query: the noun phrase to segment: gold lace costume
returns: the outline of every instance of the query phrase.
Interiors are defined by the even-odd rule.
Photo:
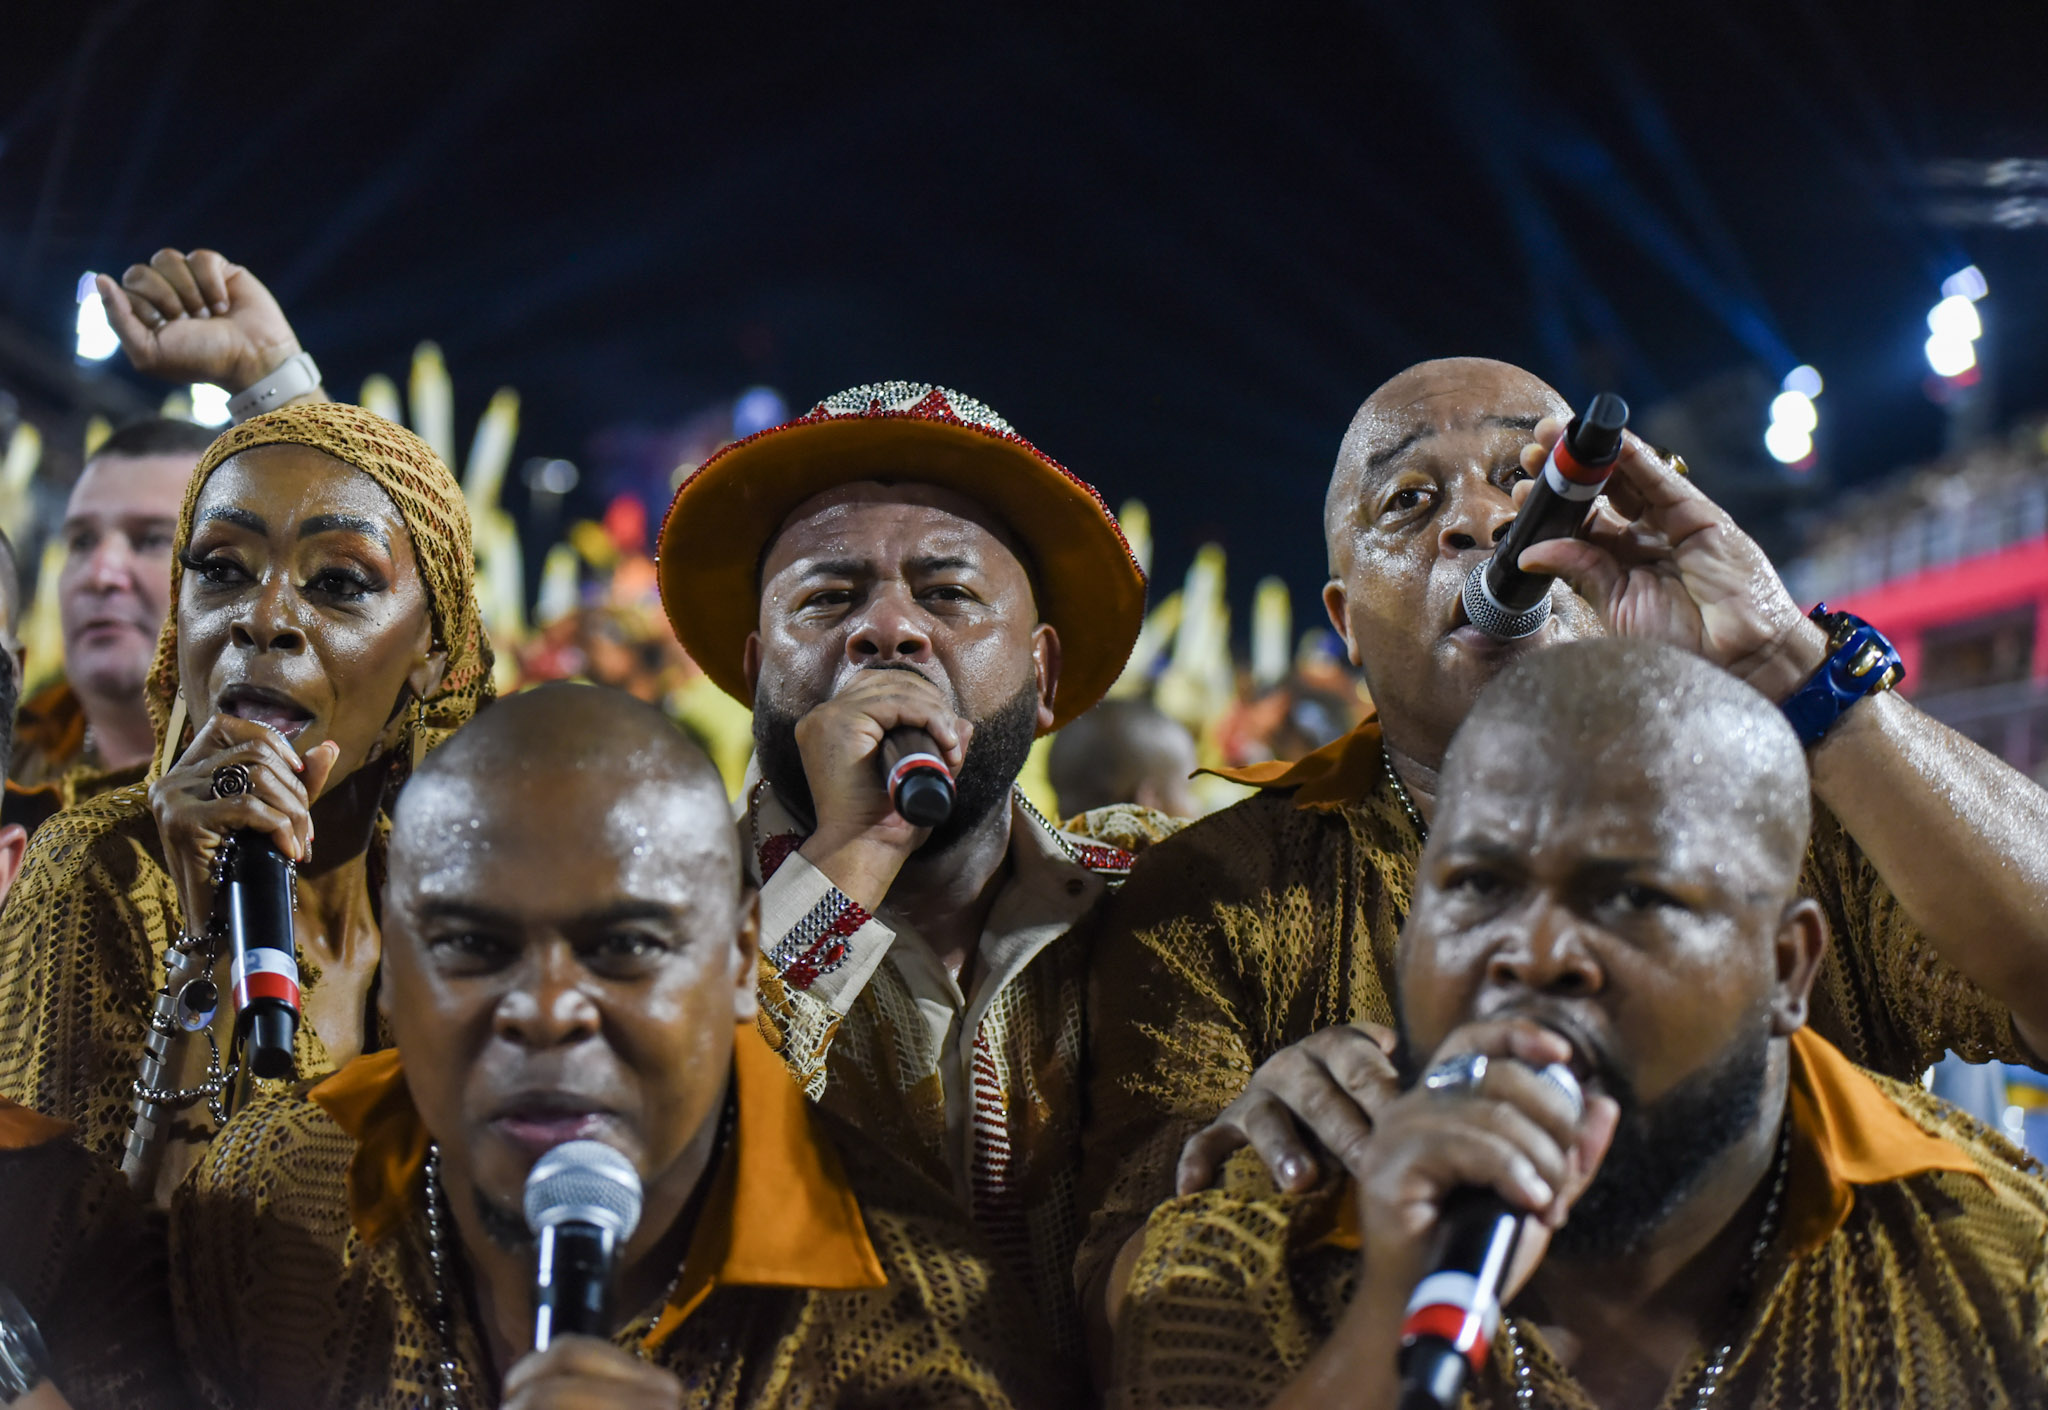
[[[762,959],[759,982],[763,1030],[809,1095],[955,1192],[999,1257],[1033,1294],[1063,1352],[1079,1351],[1079,1323],[1070,1278],[1081,1227],[1076,1197],[1088,950],[1069,930],[1128,871],[1132,852],[1173,831],[1179,823],[1149,810],[1121,804],[1080,816],[1057,836],[1021,805],[1013,807],[1009,879],[996,899],[963,992],[918,939],[899,934],[851,901],[796,853],[805,834],[764,785],[755,784],[741,826],[752,879],[762,886]]]
[[[162,1217],[141,1207],[112,1166],[84,1152],[67,1138],[65,1126],[0,1100],[0,1285],[9,1289],[33,1317],[50,1353],[49,1377],[75,1410],[174,1410],[184,1404],[182,1372],[170,1330]]]
[[[1733,1350],[1711,1404],[1760,1410],[1987,1410],[2048,1404],[2048,1190],[2035,1163],[2005,1140],[1917,1087],[1863,1074],[1824,1041],[1803,1034],[1792,1042],[1792,1145],[1783,1224],[1733,1330]],[[1240,1152],[1228,1161],[1219,1187],[1163,1204],[1148,1221],[1118,1336],[1113,1406],[1264,1406],[1327,1339],[1354,1291],[1359,1271],[1357,1206],[1348,1182],[1302,1196],[1278,1195],[1254,1153]],[[1492,1343],[1487,1374],[1466,1394],[1466,1406],[1595,1410],[1528,1321],[1512,1319],[1532,1395],[1518,1401],[1512,1346],[1505,1327]],[[1690,1406],[1715,1337],[1677,1372],[1662,1402],[1670,1410]]]
[[[945,1194],[861,1134],[808,1104],[752,1027],[738,1029],[734,1060],[737,1117],[673,1293],[626,1325],[614,1339],[678,1375],[689,1410],[753,1407],[1051,1407],[1072,1404],[1017,1287],[996,1271]],[[439,1351],[422,1201],[425,1134],[405,1095],[395,1052],[352,1062],[332,1085],[377,1088],[326,1112],[309,1102],[271,1096],[236,1117],[177,1196],[172,1213],[173,1300],[194,1383],[210,1406],[243,1410],[290,1405],[296,1410],[412,1410],[431,1403]],[[452,1296],[463,1405],[484,1405],[480,1332],[462,1295]],[[353,1139],[336,1116],[360,1126]]]
[[[1392,1025],[1393,956],[1415,883],[1422,842],[1387,781],[1377,723],[1372,721],[1286,771],[1270,764],[1236,775],[1268,789],[1185,830],[1149,854],[1098,921],[1090,1004],[1091,1070],[1082,1195],[1089,1222],[1074,1277],[1084,1288],[1156,1204],[1169,1197],[1181,1145],[1239,1095],[1260,1062],[1322,1028],[1359,1020]],[[1814,828],[1800,887],[1826,910],[1832,938],[1813,995],[1811,1024],[1861,1066],[1911,1082],[1950,1048],[1970,1061],[2029,1062],[2013,1035],[2009,1014],[1935,953],[1842,825],[1816,801]]]
[[[112,1160],[122,1154],[150,1005],[164,977],[164,946],[183,929],[182,910],[149,807],[146,785],[133,785],[84,800],[39,827],[0,920],[0,1095],[74,1123],[81,1145]],[[427,591],[437,645],[448,653],[443,682],[430,698],[397,714],[376,753],[394,758],[394,788],[417,751],[440,743],[490,696],[491,656],[476,607],[469,525],[460,487],[445,466],[412,434],[357,407],[327,403],[292,407],[257,417],[223,434],[203,457],[189,482],[177,530],[170,600],[177,602],[196,501],[207,478],[229,455],[258,446],[283,443],[311,446],[369,475],[391,498],[406,525]],[[179,699],[175,610],[160,637],[147,689],[161,757],[181,752],[208,707],[201,701],[188,713]],[[200,1104],[175,1125],[163,1165],[166,1184],[175,1180],[213,1125]],[[295,1050],[300,1076],[315,1076],[333,1067],[317,1035],[301,1022]],[[187,1040],[181,1087],[195,1083],[205,1068],[204,1041]],[[213,1025],[224,1051],[234,1011],[224,1002]],[[318,985],[317,970],[300,957],[303,992]],[[372,847],[371,894],[377,898],[381,849]],[[166,751],[165,736],[175,727],[178,740]],[[225,957],[216,979],[227,990]]]

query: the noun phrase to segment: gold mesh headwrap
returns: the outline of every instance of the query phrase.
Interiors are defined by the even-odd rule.
[[[256,417],[223,433],[203,455],[188,485],[178,523],[171,577],[171,610],[163,627],[145,693],[157,737],[159,768],[164,755],[164,737],[178,690],[177,606],[197,498],[212,472],[232,455],[264,445],[295,444],[314,448],[370,476],[389,495],[407,527],[428,595],[435,645],[447,653],[447,667],[440,685],[417,712],[404,709],[380,744],[379,754],[395,753],[404,768],[415,754],[439,744],[492,696],[492,653],[483,629],[474,589],[474,560],[469,516],[459,482],[426,443],[406,429],[351,404],[323,403],[288,407]]]

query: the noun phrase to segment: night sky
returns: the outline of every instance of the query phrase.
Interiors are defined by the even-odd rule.
[[[1775,381],[1799,361],[1822,369],[1822,467],[1799,484],[1767,463],[1701,463],[1783,542],[1795,508],[1938,451],[1944,416],[1923,394],[1925,317],[1944,275],[1973,260],[1988,276],[1984,362],[2002,414],[2048,409],[2048,231],[1971,223],[2012,190],[1931,183],[1929,163],[2048,157],[2048,11],[2038,4],[1466,4],[837,7],[382,3],[318,6],[124,2],[11,7],[0,55],[0,318],[69,349],[77,275],[142,259],[161,245],[217,247],[266,278],[342,396],[375,369],[403,377],[414,342],[431,336],[446,350],[465,427],[500,383],[525,398],[519,455],[561,455],[596,470],[621,432],[674,426],[753,383],[775,385],[800,409],[841,386],[890,378],[940,381],[983,399],[1117,502],[1136,493],[1153,507],[1161,575],[1177,579],[1198,542],[1224,543],[1240,610],[1258,573],[1284,574],[1306,612],[1321,581],[1320,499],[1340,433],[1368,390],[1414,359],[1477,352],[1528,365],[1576,400],[1610,386],[1644,406],[1748,367]]]

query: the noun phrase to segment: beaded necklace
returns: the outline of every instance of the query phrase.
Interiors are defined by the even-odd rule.
[[[1420,814],[1407,788],[1393,765],[1390,753],[1383,752],[1383,763],[1385,772],[1397,800],[1413,826],[1419,842],[1427,844],[1428,828]]]
[[[1730,1317],[1739,1329],[1741,1312],[1751,1298],[1764,1258],[1778,1231],[1789,1162],[1791,1132],[1789,1119],[1781,1127],[1772,1169],[1770,1189],[1757,1233],[1751,1243],[1743,1270],[1730,1295]],[[1735,1348],[1733,1335],[1721,1344],[1702,1369],[1692,1404],[1693,1410],[1708,1410]],[[1513,1373],[1517,1406],[1533,1405],[1535,1391],[1526,1353],[1511,1317],[1503,1322]]]

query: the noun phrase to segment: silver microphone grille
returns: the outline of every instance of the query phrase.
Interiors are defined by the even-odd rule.
[[[1582,1088],[1570,1068],[1563,1064],[1553,1063],[1539,1070],[1537,1075],[1555,1086],[1570,1104],[1574,1121],[1582,1117],[1584,1101]]]
[[[626,1157],[608,1145],[593,1140],[576,1140],[546,1151],[530,1172],[524,1190],[524,1214],[530,1230],[537,1236],[546,1228],[570,1222],[587,1223],[609,1231],[616,1242],[623,1243],[636,1229],[642,1210],[642,1186],[636,1171]]]
[[[1488,635],[1501,640],[1514,640],[1533,634],[1547,622],[1553,610],[1548,593],[1531,607],[1517,612],[1495,601],[1488,590],[1484,579],[1489,560],[1474,566],[1463,587],[1461,598],[1466,615],[1471,624]]]

